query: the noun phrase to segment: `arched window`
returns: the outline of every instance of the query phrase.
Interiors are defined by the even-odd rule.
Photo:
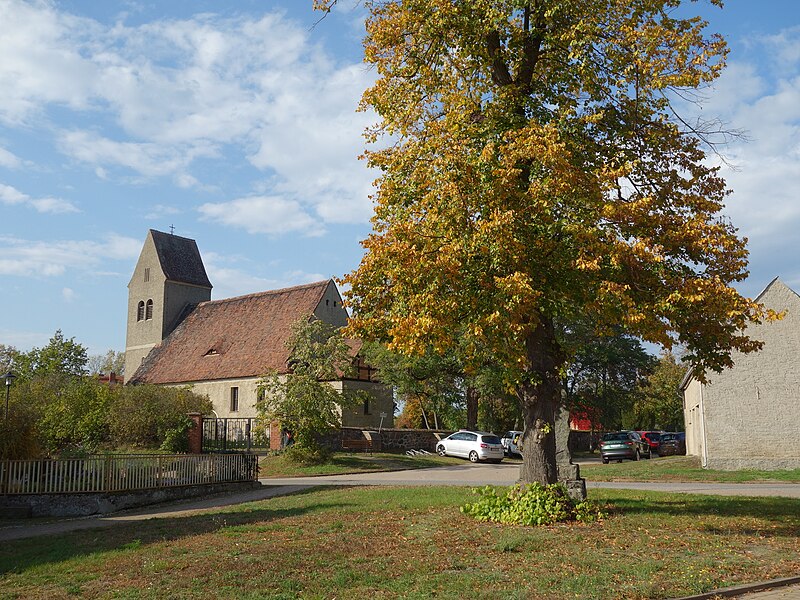
[[[153,313],[153,300],[149,299],[146,304],[146,313],[145,317],[147,321],[148,320],[152,319]]]
[[[140,321],[144,319],[145,313],[145,305],[144,301],[140,301],[138,304],[137,311],[137,321]]]

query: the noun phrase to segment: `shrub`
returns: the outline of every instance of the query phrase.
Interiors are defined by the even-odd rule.
[[[287,461],[298,465],[307,466],[312,466],[326,463],[330,461],[333,453],[328,448],[318,445],[311,447],[296,445],[290,447],[284,452],[284,456]]]
[[[50,454],[79,453],[95,452],[109,437],[107,418],[115,391],[108,386],[100,383],[94,378],[75,376],[49,377],[36,379],[31,382],[31,389],[38,388],[41,395],[46,397],[35,403],[41,408],[38,428],[42,443]]]
[[[174,427],[169,429],[165,433],[164,440],[160,446],[160,450],[171,453],[185,453],[189,452],[189,446],[188,431],[194,426],[194,422],[189,417],[185,417],[182,421]]]
[[[472,490],[482,497],[477,502],[466,504],[460,508],[462,513],[472,516],[480,521],[530,526],[535,525],[545,525],[570,521],[589,522],[601,519],[604,515],[597,506],[588,501],[577,502],[570,498],[563,485],[555,484],[544,486],[538,483],[534,483],[524,486],[518,485],[499,492],[497,488],[489,486]]]
[[[168,435],[174,440],[178,434],[177,430],[184,426],[187,414],[192,412],[209,413],[213,407],[207,397],[196,394],[185,388],[174,388],[151,385],[136,385],[123,387],[111,407],[109,422],[113,443],[120,445],[128,445],[146,447],[160,447],[165,441]]]
[[[25,460],[39,458],[41,450],[36,428],[37,415],[34,408],[19,403],[10,407],[7,420],[1,415],[3,428],[0,437],[0,460]]]

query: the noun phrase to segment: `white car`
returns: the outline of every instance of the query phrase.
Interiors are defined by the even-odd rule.
[[[520,445],[523,432],[524,431],[512,430],[507,432],[501,437],[501,442],[504,448],[505,454],[509,456],[514,456],[521,457],[522,453]]]
[[[500,464],[504,456],[503,446],[499,437],[492,433],[476,431],[461,430],[438,442],[436,449],[437,453],[441,456],[452,456],[466,458],[475,463],[484,460]]]

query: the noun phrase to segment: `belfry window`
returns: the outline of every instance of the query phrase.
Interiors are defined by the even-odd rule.
[[[147,320],[151,320],[153,315],[153,300],[149,299],[146,304],[146,310],[145,319]]]
[[[140,301],[138,304],[137,309],[137,321],[140,321],[144,319],[145,311],[145,306],[144,301]]]

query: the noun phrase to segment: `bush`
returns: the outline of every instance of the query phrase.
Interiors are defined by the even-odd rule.
[[[189,452],[189,445],[188,432],[194,426],[194,422],[186,416],[179,424],[172,428],[167,430],[165,434],[164,440],[160,447],[161,451],[172,453],[185,453]]]
[[[533,483],[526,486],[512,486],[503,493],[498,493],[498,489],[490,486],[472,490],[482,498],[474,503],[469,503],[461,507],[461,512],[474,517],[479,521],[531,526],[536,525],[545,525],[570,521],[589,522],[601,519],[605,516],[594,504],[588,501],[575,502],[569,495],[563,485],[555,484],[544,486],[538,483]]]
[[[38,428],[42,443],[50,454],[61,454],[68,452],[81,454],[94,452],[109,439],[108,414],[115,392],[112,388],[99,382],[94,378],[75,376],[69,376],[57,378],[49,377],[31,381],[31,389],[44,386],[40,391],[41,395],[46,397],[36,403],[41,407]]]
[[[175,388],[150,385],[137,385],[123,387],[110,408],[109,422],[113,444],[160,448],[169,435],[173,444],[185,424],[188,413],[209,413],[213,406],[207,397],[196,394],[185,388]]]
[[[7,421],[3,418],[3,428],[0,437],[0,460],[25,460],[39,458],[41,454],[41,449],[36,429],[36,422],[37,416],[35,410],[20,404],[10,408]]]
[[[317,445],[310,447],[296,445],[290,447],[284,451],[285,459],[289,462],[303,466],[313,466],[330,462],[332,455],[331,450],[321,445]]]

